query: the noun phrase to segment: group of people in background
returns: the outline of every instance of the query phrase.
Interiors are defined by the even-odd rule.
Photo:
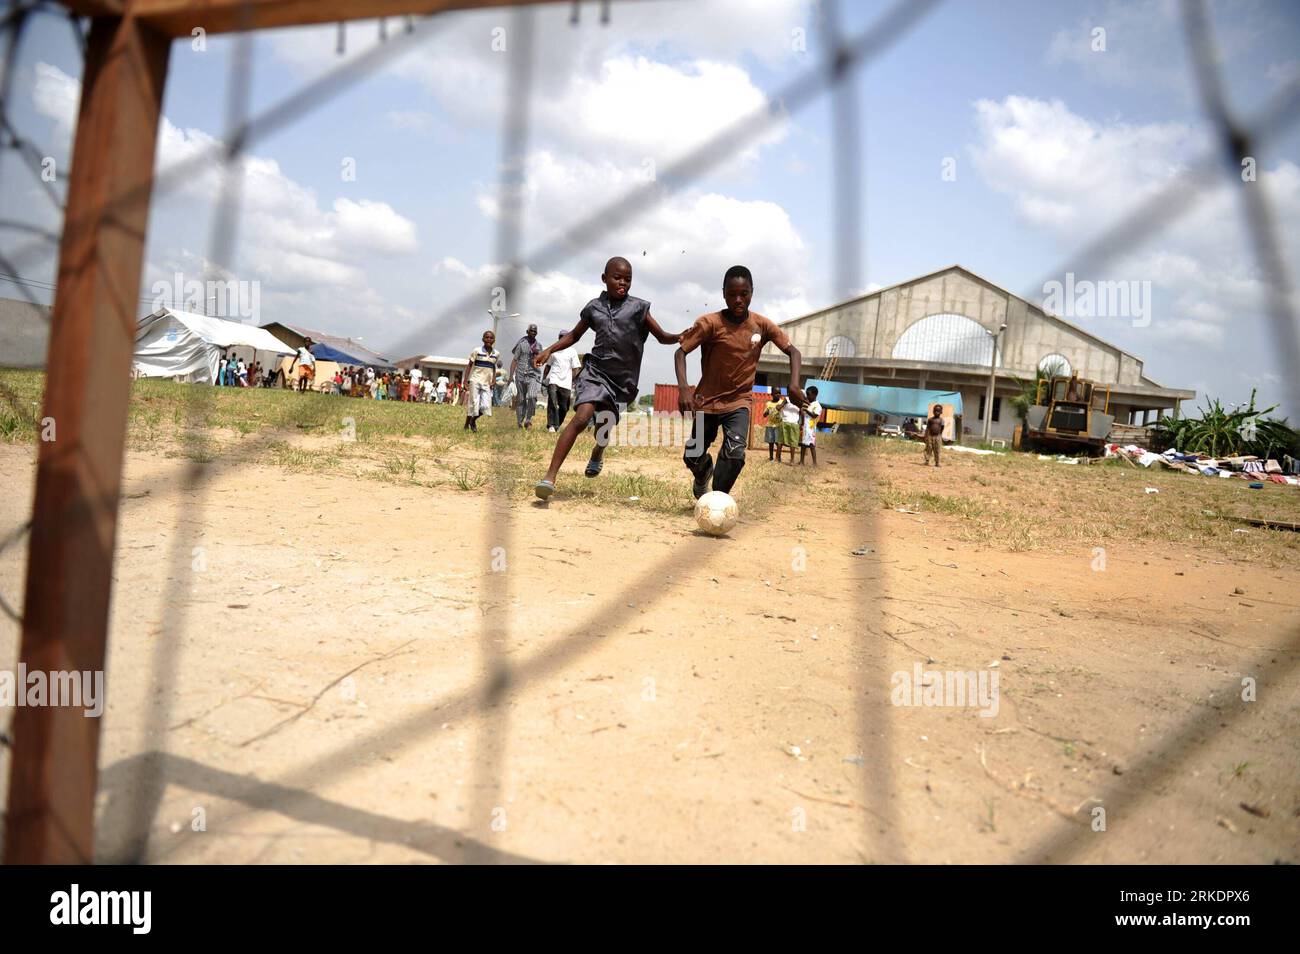
[[[817,425],[823,410],[817,399],[818,387],[812,386],[806,390],[807,403],[802,407],[789,398],[788,389],[785,393],[773,386],[771,399],[765,406],[765,421],[764,439],[769,451],[769,461],[781,462],[785,449],[789,449],[790,464],[794,465],[794,450],[799,447],[799,465],[805,464],[806,457],[810,455],[813,465],[817,467],[816,448]]]
[[[582,362],[574,346],[543,350],[537,339],[537,324],[529,324],[525,334],[512,346],[510,368],[505,371],[502,353],[495,348],[495,332],[484,331],[481,347],[474,349],[469,356],[464,376],[469,383],[464,429],[477,431],[477,418],[491,415],[493,407],[514,401],[517,429],[530,429],[544,388],[546,395],[547,431],[556,433],[563,425],[572,403],[574,374],[582,369]],[[557,337],[557,345],[569,332],[561,331]]]
[[[232,352],[227,356],[219,357],[215,385],[227,387],[250,387],[269,386],[263,378],[263,370],[260,364],[254,360],[251,364],[247,364]]]
[[[351,397],[433,404],[453,404],[458,402],[462,388],[460,377],[453,378],[445,372],[439,372],[436,377],[425,373],[418,367],[407,370],[377,370],[373,367],[345,366],[337,370],[331,382],[329,393]]]

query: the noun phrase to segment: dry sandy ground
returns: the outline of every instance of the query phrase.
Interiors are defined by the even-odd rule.
[[[1300,572],[1229,564],[1180,548],[1141,548],[1116,539],[1099,571],[1092,552],[1012,554],[963,547],[948,517],[887,512],[865,516],[816,513],[792,500],[769,508],[738,491],[743,522],[724,540],[696,535],[688,517],[602,510],[556,498],[548,508],[471,493],[132,454],[127,463],[102,740],[97,853],[101,861],[208,862],[1255,862],[1300,861],[1300,734],[1297,683]],[[1000,691],[997,715],[983,718],[977,708],[891,706],[891,674],[914,669],[987,671],[996,660]],[[3,529],[24,520],[31,501],[33,449],[0,445]],[[956,461],[940,473],[910,465],[889,475],[957,494],[977,461]],[[22,594],[22,546],[0,556],[0,588],[13,602]],[[0,627],[0,667],[17,665],[17,627]],[[1240,701],[1245,677],[1257,681],[1257,702]],[[200,488],[185,488],[190,467],[205,474]]]

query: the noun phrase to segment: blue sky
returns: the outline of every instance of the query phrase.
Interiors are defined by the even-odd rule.
[[[948,2],[854,75],[862,125],[864,253],[858,269],[860,289],[888,285],[956,262],[1027,298],[1071,267],[1071,252],[1143,198],[1172,183],[1211,142],[1190,78],[1178,10],[1172,3]],[[441,17],[431,37],[351,89],[252,146],[244,175],[235,260],[220,263],[237,277],[261,282],[261,321],[288,321],[360,337],[379,350],[460,354],[474,344],[487,320],[484,294],[450,316],[448,306],[495,283],[494,239],[504,81],[515,46],[508,11]],[[568,3],[537,12],[537,56],[524,203],[524,249],[666,169],[673,158],[742,116],[817,63],[823,48],[814,6],[799,0],[617,3],[606,27],[591,2],[571,27]],[[635,268],[633,293],[650,299],[662,324],[675,331],[716,303],[724,267],[741,260],[756,271],[755,309],[782,321],[843,298],[833,279],[832,113],[825,95],[777,125],[736,136],[718,167],[587,248],[532,275],[510,308],[541,324],[549,341],[599,289],[600,266],[610,254],[628,255]],[[1154,298],[1150,325],[1109,317],[1076,322],[1143,358],[1150,378],[1237,402],[1258,385],[1264,403],[1281,400],[1284,377],[1264,316],[1263,283],[1241,225],[1237,189],[1267,188],[1293,273],[1300,273],[1300,138],[1293,131],[1257,151],[1258,182],[1245,186],[1226,174],[1172,225],[1083,280],[1151,281]],[[1211,7],[1231,103],[1246,118],[1300,75],[1300,9],[1289,3],[1219,2]],[[22,53],[12,111],[18,126],[65,170],[80,65],[65,23],[38,20]],[[178,40],[172,51],[159,165],[192,155],[223,135],[231,39],[213,36],[201,52]],[[211,217],[220,181],[211,172],[192,176],[154,203],[142,296],[177,272],[200,279],[211,254]],[[335,27],[267,32],[254,39],[253,113],[338,64]],[[56,227],[49,205],[10,152],[1,161],[3,216]],[[671,348],[648,347],[642,390],[671,379]],[[377,23],[365,20],[347,27],[347,58],[378,42]],[[887,5],[846,3],[846,32],[863,30]],[[52,257],[25,259],[20,274],[50,282]],[[28,240],[2,232],[0,246],[10,257]],[[497,28],[506,30],[507,50],[491,49]],[[945,158],[954,159],[955,181],[940,176]],[[1095,28],[1105,29],[1105,50],[1093,50]],[[355,181],[340,174],[347,159],[355,160]]]

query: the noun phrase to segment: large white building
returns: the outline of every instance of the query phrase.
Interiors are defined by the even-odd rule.
[[[1020,389],[1017,379],[1032,382],[1039,367],[1048,363],[1110,387],[1110,411],[1121,425],[1151,422],[1163,411],[1178,415],[1181,402],[1195,399],[1195,391],[1165,387],[1145,376],[1141,359],[1011,293],[956,264],[781,324],[803,356],[804,378],[818,377],[833,360],[831,380],[862,384],[960,391],[965,411],[959,424],[963,436],[977,438],[983,433],[995,333],[1005,324],[998,339],[991,437],[1009,439],[1019,421],[1008,402]],[[787,358],[769,344],[759,359],[760,383],[786,385],[789,379]]]

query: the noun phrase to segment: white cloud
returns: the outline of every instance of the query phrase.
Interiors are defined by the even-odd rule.
[[[268,321],[279,309],[300,316],[305,311],[346,323],[366,318],[376,321],[411,312],[390,305],[369,286],[368,267],[392,256],[413,254],[420,248],[415,224],[386,203],[365,198],[337,197],[324,209],[314,191],[286,175],[274,158],[248,154],[228,168],[237,179],[239,209],[235,277],[258,279],[262,284],[262,316]],[[187,250],[186,245],[206,238],[208,223],[225,195],[226,170],[204,158],[219,154],[223,144],[201,129],[181,129],[164,117],[160,123],[156,160],[157,176],[167,182],[170,170],[184,168],[185,173],[155,195],[146,287],[159,280],[172,282],[178,270],[189,280],[227,271],[228,263],[214,263]],[[38,112],[54,120],[58,129],[72,126],[79,97],[79,82],[52,65],[38,62],[32,100]]]
[[[1191,92],[1192,82],[1181,5],[1175,0],[1110,0],[1077,21],[1073,26],[1054,32],[1044,55],[1049,64],[1075,67],[1102,84],[1117,86],[1159,86],[1167,90]],[[1216,4],[1211,7],[1211,28],[1220,63],[1232,60],[1247,52],[1271,27],[1266,21],[1267,10],[1250,8],[1242,4]]]
[[[334,229],[334,241],[340,249],[373,251],[389,254],[409,254],[415,252],[419,245],[414,222],[396,213],[387,203],[362,199],[355,201],[345,198],[337,198],[333,204],[333,215],[325,218]]]
[[[80,82],[55,66],[39,61],[34,67],[35,79],[32,90],[33,104],[38,113],[54,121],[54,141],[59,152],[66,156],[70,151],[72,132],[76,125],[80,96]]]
[[[598,267],[609,255],[622,254],[631,260],[639,282],[652,282],[656,289],[677,287],[693,281],[720,290],[722,272],[737,261],[748,265],[755,274],[756,290],[770,300],[792,298],[792,291],[806,282],[808,251],[785,210],[776,203],[759,200],[742,200],[705,190],[695,189],[662,196],[653,206],[612,227],[598,248],[586,254],[593,266],[592,280],[599,275]],[[532,153],[526,165],[523,216],[540,243],[548,236],[547,226],[572,222],[578,213],[606,208],[629,189],[648,181],[644,169],[577,157],[561,157],[547,150]],[[480,196],[479,203],[485,214],[496,215],[496,195],[485,191]],[[714,306],[717,302],[717,291],[711,291]],[[697,311],[708,308],[702,300]]]
[[[1155,194],[1185,167],[1186,161],[1206,147],[1205,137],[1184,123],[1129,124],[1125,123],[1098,124],[1072,113],[1061,100],[1046,101],[1022,96],[1009,96],[1000,102],[981,100],[974,103],[979,140],[971,151],[978,170],[990,185],[1015,197],[1018,211],[1029,224],[1056,229],[1092,229]]]
[[[636,162],[646,156],[661,164],[699,144],[732,121],[763,106],[764,96],[738,62],[747,53],[773,66],[785,62],[811,65],[818,54],[815,33],[805,54],[792,49],[792,30],[807,29],[808,0],[774,0],[760,5],[724,0],[710,4],[666,3],[619,5],[608,28],[598,26],[594,8],[575,29],[568,24],[568,5],[538,8],[534,63],[530,93],[530,126],[535,142],[550,148],[567,148]],[[505,10],[444,14],[431,28],[430,37],[412,54],[394,57],[391,68],[397,74],[418,82],[458,126],[496,130],[504,113],[510,58],[515,53],[512,15]],[[334,31],[328,29],[277,32],[273,41],[276,54],[306,76],[333,65]],[[786,130],[779,122],[734,144],[738,158],[751,159],[760,145],[780,140]],[[493,30],[505,30],[506,51],[493,50]],[[368,39],[349,46],[349,56],[359,55],[374,42]]]
[[[634,270],[632,294],[649,299],[656,319],[670,332],[682,331],[700,314],[721,307],[721,279],[727,267],[739,263],[749,266],[755,277],[754,310],[779,321],[807,313],[808,249],[783,207],[768,201],[740,199],[697,188],[664,197],[650,209],[611,229],[597,247],[575,258],[577,264],[539,274],[527,272],[521,278],[519,300],[507,302],[507,310],[523,312],[523,317],[507,325],[501,336],[521,332],[528,321],[538,321],[545,338],[572,326],[581,307],[603,289],[598,279],[605,259],[615,254],[629,258]],[[522,213],[530,226],[572,221],[575,209],[597,209],[645,178],[642,171],[611,162],[561,156],[541,150],[528,157]],[[502,274],[499,265],[468,266],[456,257],[446,257],[434,270],[448,280],[452,299],[495,284]],[[648,347],[642,382],[671,380],[671,350]],[[490,216],[497,214],[495,194],[484,192],[479,197],[480,208]]]
[[[978,138],[972,150],[977,169],[990,186],[1011,196],[1018,213],[1029,226],[1054,236],[1063,249],[1081,247],[1089,238],[1105,231],[1145,200],[1174,184],[1211,144],[1199,131],[1180,123],[1097,122],[1073,113],[1061,102],[1011,96],[998,103],[984,100],[975,103]],[[1300,220],[1300,167],[1284,159],[1268,170],[1261,166],[1258,182],[1243,183],[1228,175],[1212,182],[1171,226],[1114,260],[1103,275],[1078,275],[1077,279],[1151,281],[1159,305],[1143,334],[1173,347],[1222,345],[1245,324],[1262,320],[1267,287],[1242,224],[1239,190],[1246,187],[1266,190],[1293,274],[1298,272],[1296,223]]]
[[[1153,84],[1172,90],[1187,82],[1187,68],[1178,9],[1174,0],[1142,0],[1138,2],[1117,2],[1109,0],[1096,13],[1085,16],[1072,25],[1053,34],[1046,51],[1046,62],[1055,65],[1068,65],[1106,85],[1127,86]]]
[[[364,199],[336,198],[328,211],[322,208],[314,191],[286,176],[276,160],[248,154],[229,166],[240,178],[238,185],[240,250],[245,261],[256,263],[258,272],[291,283],[318,281],[327,285],[358,280],[359,270],[338,260],[370,255],[410,254],[419,249],[416,226],[386,203]],[[174,212],[187,209],[192,217],[196,206],[208,210],[223,200],[225,184],[222,169],[198,159],[220,149],[220,141],[199,129],[179,129],[164,117],[160,128],[157,164],[159,178],[168,179],[170,170],[188,164],[191,168],[173,188],[159,198],[159,205]]]

